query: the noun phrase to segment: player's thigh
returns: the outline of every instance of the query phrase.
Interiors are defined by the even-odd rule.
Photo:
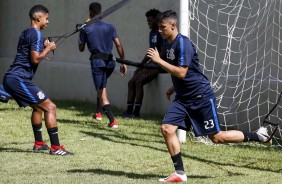
[[[150,82],[158,76],[158,72],[157,72],[154,70],[147,69],[148,71],[142,75],[139,75],[141,76],[137,79],[136,83],[144,85]]]
[[[114,68],[104,68],[104,71],[106,75],[106,79],[108,79],[112,74],[114,70]]]
[[[48,99],[48,96],[36,85],[29,80],[25,80],[21,78],[17,77],[8,77],[4,79],[4,85],[5,89],[9,92],[16,101],[17,102],[19,106],[24,107],[32,105],[38,104]]]
[[[220,125],[218,119],[215,101],[214,97],[210,97],[212,98],[205,99],[192,103],[190,104],[192,105],[187,106],[187,110],[189,114],[190,120],[192,124],[194,131],[195,135],[197,136],[210,135],[218,133],[220,130]]]
[[[107,77],[106,78],[106,73],[104,71],[102,67],[92,67],[92,76],[95,88],[96,88],[96,90],[103,88],[103,86]]]
[[[175,100],[169,106],[165,115],[163,119],[162,124],[168,124],[176,126],[181,129],[186,130],[188,131],[190,128],[190,126],[187,120],[188,113],[187,112],[186,107],[185,109],[185,104],[179,101]]]
[[[32,107],[36,109],[40,109],[45,112],[55,112],[56,110],[56,105],[48,98],[42,102],[38,104],[32,105]]]

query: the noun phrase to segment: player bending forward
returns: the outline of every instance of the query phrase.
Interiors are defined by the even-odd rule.
[[[39,64],[46,56],[49,52],[56,49],[56,46],[54,42],[44,41],[41,32],[49,24],[48,18],[49,12],[47,8],[41,5],[35,5],[30,10],[29,14],[31,22],[31,26],[22,32],[19,38],[17,49],[17,53],[14,61],[10,68],[6,73],[3,80],[3,85],[5,89],[16,101],[20,107],[24,107],[31,106],[32,110],[31,121],[35,139],[35,143],[33,149],[37,151],[44,150],[50,150],[50,155],[57,155],[66,156],[74,154],[65,149],[59,142],[57,121],[56,116],[56,106],[40,88],[33,83],[31,81],[36,71]],[[44,113],[45,124],[50,138],[51,148],[42,140],[42,113]]]
[[[165,70],[171,74],[173,86],[167,93],[168,99],[175,90],[176,95],[174,100],[169,107],[161,125],[161,130],[173,163],[175,168],[175,172],[166,178],[160,179],[161,182],[178,182],[187,181],[187,177],[185,173],[180,150],[180,144],[175,131],[180,128],[188,131],[191,124],[195,134],[195,136],[202,136],[207,135],[215,143],[237,143],[249,141],[253,141],[265,143],[268,139],[267,128],[261,127],[256,133],[236,131],[238,130],[224,131],[220,131],[220,124],[217,117],[216,104],[214,93],[206,76],[204,76],[200,67],[196,50],[192,42],[186,37],[178,33],[177,24],[177,15],[172,9],[159,14],[157,18],[160,34],[168,42],[166,46],[166,61],[162,60],[160,57],[157,49],[151,48],[147,50],[147,56],[151,58],[154,62],[158,64]]]

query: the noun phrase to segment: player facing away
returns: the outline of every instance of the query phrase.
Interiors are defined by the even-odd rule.
[[[132,78],[129,80],[128,85],[127,105],[127,109],[122,115],[122,117],[127,118],[135,118],[140,116],[140,112],[142,104],[144,93],[144,85],[148,84],[149,83],[158,76],[159,72],[159,69],[137,68],[134,73]],[[149,36],[149,44],[150,48],[155,48],[155,47],[160,51],[163,44],[163,40],[159,32],[158,31],[158,26],[156,20],[157,15],[160,11],[156,9],[150,9],[150,10],[146,12],[145,17],[146,15],[148,25],[151,30]],[[145,56],[142,61],[141,63],[147,63],[151,62],[148,57]]]
[[[100,120],[102,119],[100,107],[102,107],[104,112],[108,118],[109,122],[108,126],[112,128],[117,128],[118,126],[111,109],[111,106],[107,96],[106,86],[108,77],[110,77],[115,67],[115,61],[111,53],[113,48],[113,42],[115,45],[118,53],[121,59],[124,60],[124,51],[121,43],[119,39],[115,28],[112,24],[106,23],[102,21],[99,21],[84,28],[80,31],[78,42],[79,44],[78,46],[80,51],[83,52],[85,48],[86,43],[91,54],[90,59],[93,80],[97,93],[97,101],[96,112],[92,117]],[[101,12],[101,4],[97,2],[94,2],[89,5],[89,9],[90,19],[94,18],[97,15]],[[127,70],[127,66],[123,64],[120,67],[120,71],[122,76],[126,74]]]
[[[158,14],[157,20],[158,20],[159,31],[162,37],[167,40],[166,51],[167,49],[166,61],[162,60],[159,55],[158,50],[150,47],[147,51],[147,56],[169,73],[171,74],[173,85],[167,92],[168,99],[174,91],[176,93],[175,98],[170,105],[162,122],[161,129],[168,150],[175,168],[175,172],[166,178],[159,179],[162,182],[178,182],[187,181],[187,177],[185,173],[180,150],[180,144],[175,131],[180,128],[188,131],[190,126],[192,126],[196,137],[207,135],[211,139],[213,143],[238,143],[246,141],[254,141],[266,143],[269,137],[266,128],[262,127],[255,133],[249,132],[243,132],[235,130],[225,131],[221,131],[217,115],[216,104],[214,93],[206,76],[202,73],[195,47],[190,39],[180,34],[177,28],[177,14],[171,10]]]
[[[44,150],[50,150],[51,155],[69,156],[74,154],[65,149],[62,145],[60,145],[58,133],[58,126],[56,116],[56,106],[40,88],[32,82],[32,80],[35,74],[39,64],[46,56],[49,52],[55,50],[56,46],[54,42],[44,41],[41,31],[46,28],[49,22],[48,20],[49,12],[45,6],[39,5],[35,5],[30,9],[29,14],[31,22],[30,28],[27,29],[22,32],[19,38],[17,49],[17,53],[13,63],[5,74],[3,81],[3,85],[5,89],[16,101],[20,107],[25,107],[30,106],[32,109],[31,121],[35,139],[33,150],[39,151]],[[45,124],[50,138],[51,146],[49,149],[48,145],[43,141],[42,134],[42,113],[44,116]]]

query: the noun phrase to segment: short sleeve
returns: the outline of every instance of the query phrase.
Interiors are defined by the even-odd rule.
[[[112,25],[111,24],[112,37],[112,39],[118,38],[118,35],[116,30],[114,26]]]
[[[83,29],[79,32],[78,43],[81,44],[85,44],[86,42],[86,37],[87,39],[86,34],[86,33],[84,29]]]
[[[180,37],[179,40],[179,55],[178,60],[179,66],[187,66],[189,67],[192,61],[194,53],[194,49],[193,49],[191,41],[188,39],[186,39],[182,37]]]
[[[42,40],[42,36],[40,31],[35,29],[33,29],[30,33],[30,37],[31,51],[35,51],[40,52],[43,50],[43,41],[40,40]]]

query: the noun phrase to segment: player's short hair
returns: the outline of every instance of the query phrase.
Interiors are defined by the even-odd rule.
[[[96,15],[100,13],[101,13],[102,7],[100,3],[96,2],[92,2],[89,6],[89,11],[92,13]]]
[[[145,16],[148,17],[153,17],[155,19],[160,12],[159,10],[155,9],[150,9],[150,10],[146,12]]]
[[[168,10],[164,12],[158,14],[156,20],[157,18],[157,22],[161,22],[165,20],[171,20],[177,22],[177,13],[175,11],[171,10]]]
[[[36,13],[41,12],[45,14],[50,12],[49,11],[45,6],[41,5],[36,5],[32,7],[29,12],[29,16],[31,20],[35,20],[39,17],[36,16]]]

